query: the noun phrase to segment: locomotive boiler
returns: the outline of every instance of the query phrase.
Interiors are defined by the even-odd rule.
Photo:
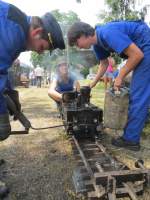
[[[69,134],[73,134],[78,137],[93,137],[98,136],[102,129],[103,113],[102,109],[99,108],[91,103],[90,102],[90,97],[91,88],[87,86],[83,86],[78,93],[77,91],[65,92],[63,93],[62,102],[59,108],[63,122],[65,126],[66,132]]]

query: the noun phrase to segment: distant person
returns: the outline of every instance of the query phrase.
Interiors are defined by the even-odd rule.
[[[51,73],[48,73],[47,76],[47,81],[48,85],[50,85],[51,79]]]
[[[79,83],[74,76],[72,76],[68,69],[67,62],[63,61],[61,61],[57,66],[56,72],[56,76],[55,77],[52,81],[49,88],[48,93],[49,97],[50,97],[57,102],[61,102],[62,100],[62,96],[63,92],[67,92],[75,90],[79,91],[80,87]]]
[[[48,84],[49,85],[48,79],[49,75],[49,73],[45,68],[44,73],[44,77],[43,75],[44,82],[44,86],[46,86],[46,88]]]
[[[35,69],[36,83],[37,87],[41,88],[42,84],[42,80],[44,73],[44,69],[38,65],[37,66]]]
[[[35,71],[33,69],[29,74],[30,85],[33,86],[37,85],[36,84],[36,80]]]
[[[110,87],[112,85],[113,77],[113,66],[114,60],[110,57],[107,59],[109,60],[109,64],[105,73],[103,77],[104,85],[105,86],[105,90],[107,90],[108,85],[108,83]]]
[[[129,88],[130,88],[131,78],[132,80],[132,72],[133,74],[132,70],[125,78],[123,82],[123,85],[122,86]],[[124,61],[120,63],[116,70],[114,70],[113,75],[114,79],[119,75],[121,68],[125,65],[125,61]]]

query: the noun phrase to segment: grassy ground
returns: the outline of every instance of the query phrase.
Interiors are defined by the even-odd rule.
[[[47,130],[39,131],[30,130],[30,134],[26,135],[10,136],[6,141],[2,142],[0,148],[1,154],[1,158],[5,159],[6,163],[2,166],[0,172],[2,179],[6,182],[10,189],[10,195],[5,199],[14,200],[63,200],[73,199],[70,196],[70,192],[72,189],[71,180],[72,170],[74,163],[72,156],[71,147],[68,140],[66,140],[64,132],[61,127],[57,129],[51,129]],[[47,97],[47,88],[30,88],[28,89],[24,88],[19,89],[20,93],[20,98],[23,106],[22,107],[26,115],[30,119],[33,126],[38,127],[51,126],[55,124],[61,124],[61,120],[57,118],[56,105]],[[12,123],[13,129],[21,129],[19,123]]]
[[[71,176],[72,176],[72,172],[75,166],[75,162],[72,154],[72,150],[69,141],[68,141],[62,128],[56,128],[58,129],[53,129],[38,131],[31,130],[29,135],[10,136],[6,141],[1,142],[0,149],[1,158],[5,159],[5,164],[1,166],[0,175],[1,179],[6,182],[10,189],[10,193],[6,200],[71,200],[76,199],[73,188]],[[17,88],[20,92],[20,99],[22,103],[22,109],[31,122],[34,127],[41,127],[61,124],[61,120],[57,116],[56,106],[54,102],[48,98],[47,93],[48,88],[37,88]],[[113,154],[133,168],[134,164],[135,158],[143,158],[147,167],[150,167],[150,149],[148,149],[150,140],[149,131],[149,127],[143,131],[145,132],[142,138],[142,145],[147,147],[147,149],[142,148],[140,152],[135,154],[129,151],[118,150],[110,145],[109,144],[110,137],[108,137],[108,142],[106,145]],[[104,96],[104,91],[103,86],[98,86],[92,90],[92,97],[91,102],[103,108]],[[18,122],[11,122],[13,129],[23,129]],[[116,133],[111,130],[106,130],[110,136],[114,136]],[[89,82],[82,82],[82,84],[86,84]]]

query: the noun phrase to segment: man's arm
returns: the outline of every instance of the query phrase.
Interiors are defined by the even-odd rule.
[[[142,51],[133,43],[130,46],[124,50],[124,54],[128,56],[128,59],[126,63],[121,69],[119,74],[117,78],[115,79],[114,86],[115,89],[119,89],[121,86],[122,82],[128,73],[134,69],[140,62],[143,59],[144,55]]]
[[[79,93],[80,90],[80,85],[78,81],[76,80],[74,84],[75,88]]]
[[[91,89],[92,88],[98,83],[100,79],[104,74],[106,71],[109,64],[109,63],[108,59],[103,59],[105,60],[101,60],[100,63],[98,70],[98,71],[94,80],[90,85]]]
[[[62,101],[62,94],[60,94],[60,93],[56,91],[57,81],[55,80],[53,80],[48,91],[48,93],[49,97],[50,97],[54,100],[60,102]]]

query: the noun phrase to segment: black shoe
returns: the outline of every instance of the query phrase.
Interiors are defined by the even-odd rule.
[[[111,143],[113,143],[111,144],[118,147],[122,147],[133,151],[139,151],[140,149],[140,144],[138,143],[133,142],[129,141],[126,141],[123,137],[119,137],[115,139],[113,138]]]

